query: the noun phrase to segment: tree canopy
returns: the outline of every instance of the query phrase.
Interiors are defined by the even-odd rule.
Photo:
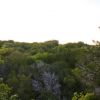
[[[48,41],[41,43],[35,43],[37,42],[32,43],[16,42],[15,42],[11,40],[7,41],[0,41],[0,100],[99,100],[100,94],[100,46],[99,41],[97,44],[93,45],[89,45],[82,42],[74,43],[61,44],[56,40]]]

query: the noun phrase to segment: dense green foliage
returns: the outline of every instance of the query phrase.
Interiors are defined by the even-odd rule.
[[[59,44],[56,40],[44,42],[45,43],[31,43],[15,42],[11,40],[7,41],[0,41],[0,100],[99,100],[100,92],[100,47],[99,43],[94,45],[89,45],[82,42],[74,43],[63,44],[63,45]]]

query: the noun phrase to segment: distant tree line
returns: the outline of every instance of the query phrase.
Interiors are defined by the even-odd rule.
[[[61,44],[56,40],[48,41],[40,43],[34,42],[35,43],[15,42],[12,40],[8,40],[10,41],[0,41],[0,100],[99,100],[100,96],[100,43],[98,42],[94,45],[89,45],[82,42],[74,43]]]

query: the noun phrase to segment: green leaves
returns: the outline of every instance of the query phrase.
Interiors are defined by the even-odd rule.
[[[11,95],[12,91],[12,87],[11,89],[7,84],[1,83],[0,86],[0,100],[19,100],[18,97],[18,95]]]
[[[11,92],[11,88],[9,88],[7,84],[1,83],[0,86],[0,100],[7,100],[9,96],[9,95]]]
[[[100,100],[98,99],[97,98],[94,94],[95,93],[85,93],[87,94],[79,93],[79,94],[76,92],[75,91],[73,98],[72,96],[72,100]]]

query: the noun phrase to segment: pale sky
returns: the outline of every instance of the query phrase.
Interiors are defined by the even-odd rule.
[[[100,29],[98,28],[100,25],[100,0],[0,0],[0,40],[11,40],[27,42],[38,42],[50,40],[55,40],[53,39],[59,40],[60,43],[74,42],[81,41],[89,43],[91,43],[92,40],[100,40]]]

